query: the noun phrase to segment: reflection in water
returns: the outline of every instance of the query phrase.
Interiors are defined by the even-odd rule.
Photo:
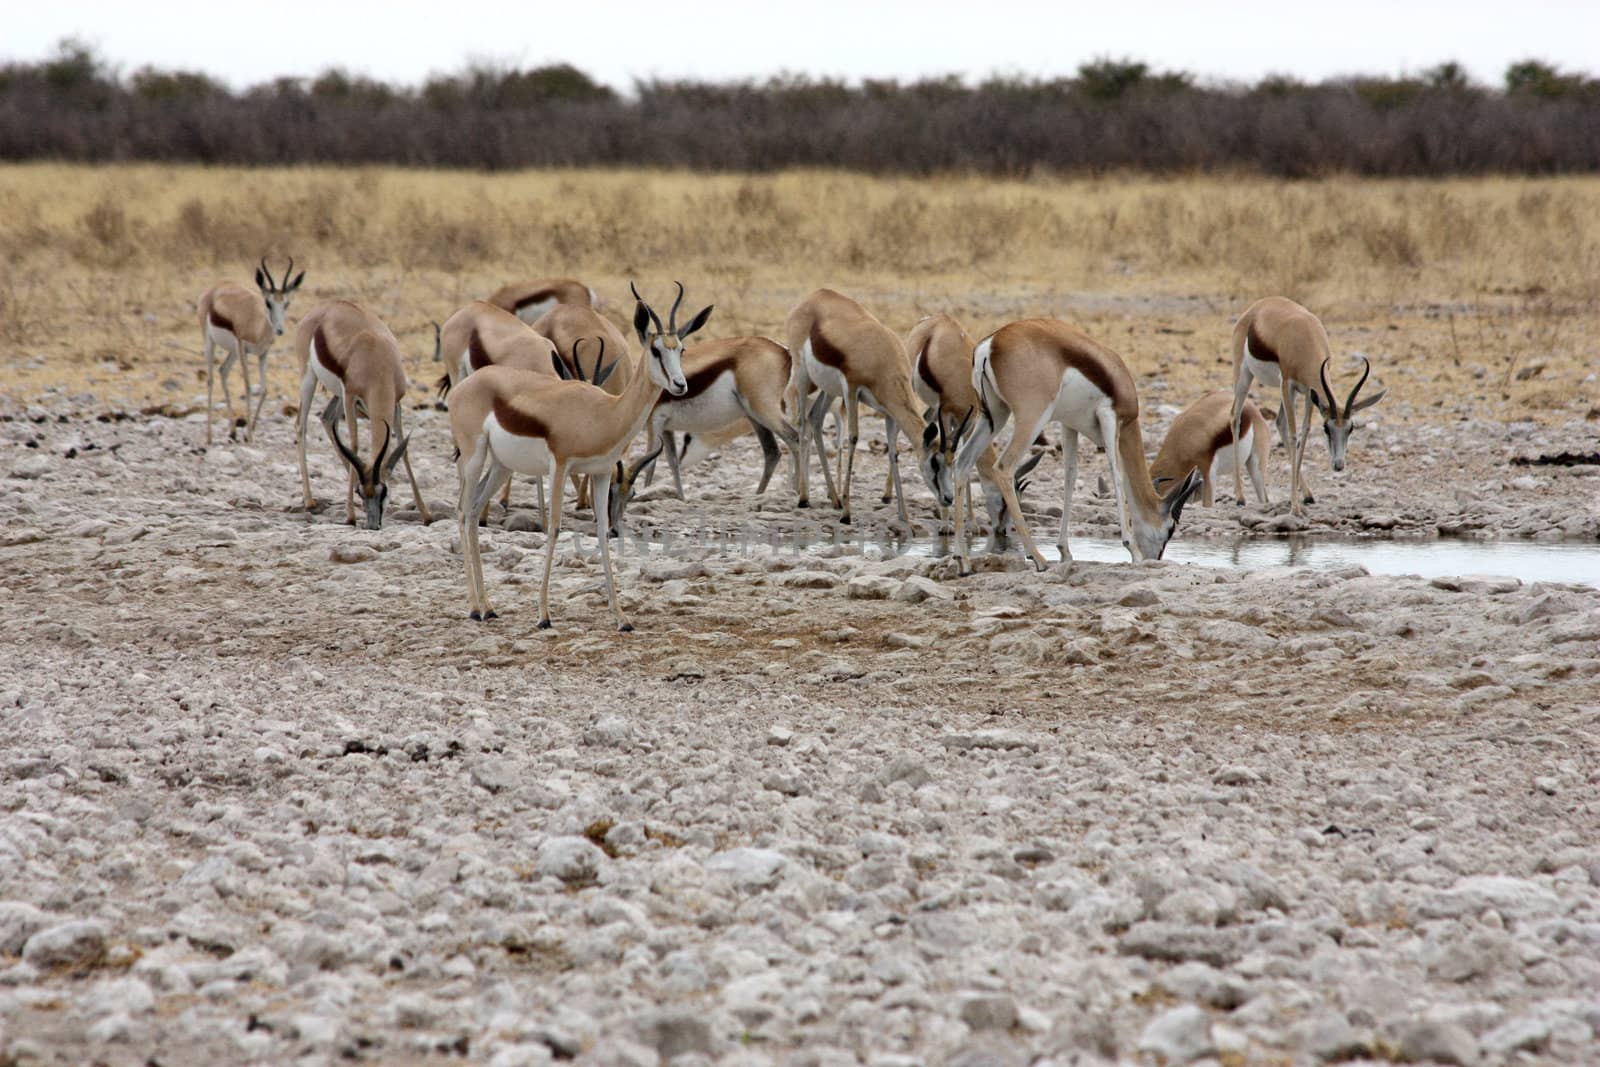
[[[1278,539],[1175,540],[1167,545],[1164,561],[1251,570],[1284,566],[1326,569],[1355,564],[1375,575],[1416,575],[1427,578],[1469,575],[1506,575],[1528,582],[1540,581],[1577,583],[1600,587],[1600,544],[1565,542],[1553,543],[1441,539],[1424,541],[1356,540],[1299,537]],[[1074,536],[1070,542],[1074,560],[1128,563],[1129,553],[1116,538]],[[897,551],[918,555],[943,556],[951,550],[947,540],[903,542]],[[1052,562],[1060,557],[1054,545],[1041,543],[1039,548]],[[973,551],[982,551],[981,540]]]

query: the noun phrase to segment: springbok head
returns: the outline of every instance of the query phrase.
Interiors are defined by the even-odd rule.
[[[337,425],[341,416],[336,405],[330,404],[323,414],[324,425],[339,451],[357,476],[359,492],[364,504],[368,530],[377,530],[381,528],[383,512],[388,492],[387,482],[395,467],[403,457],[409,444],[409,436],[402,439],[398,447],[390,454],[391,434],[388,424],[384,423],[384,435],[382,443],[374,455],[370,467],[363,463],[355,451],[345,444],[338,434]]]
[[[969,409],[960,422],[952,427],[943,417],[939,405],[929,406],[921,440],[920,468],[926,482],[943,507],[949,507],[954,501],[955,482],[954,473],[959,445],[973,423],[975,410]]]
[[[1327,440],[1333,471],[1338,472],[1344,470],[1349,435],[1359,424],[1353,420],[1356,413],[1377,403],[1386,395],[1387,389],[1358,402],[1357,397],[1370,374],[1371,365],[1369,360],[1363,359],[1364,367],[1363,374],[1349,394],[1342,412],[1330,386],[1327,373],[1329,360],[1325,358],[1319,370],[1323,396],[1314,390],[1310,393],[1311,399],[1324,418],[1324,430]]]
[[[714,306],[706,306],[681,328],[676,323],[676,316],[684,295],[684,286],[676,281],[677,296],[669,314],[668,324],[664,327],[659,316],[639,294],[636,287],[630,281],[630,287],[636,300],[633,326],[644,349],[652,378],[659,386],[672,395],[681,397],[688,389],[681,367],[682,344],[688,336],[704,327]]]
[[[665,446],[664,434],[654,448],[630,466],[618,460],[609,491],[609,536],[619,536],[625,509],[631,501],[639,475],[658,459]]]
[[[285,333],[285,314],[292,295],[303,283],[305,274],[304,269],[292,277],[294,262],[291,256],[280,282],[275,281],[263,256],[255,274],[255,280],[264,300],[270,323],[276,335],[281,336]]]
[[[1203,477],[1198,469],[1191,469],[1183,480],[1160,497],[1156,515],[1152,518],[1139,516],[1138,509],[1130,509],[1129,519],[1134,545],[1125,544],[1135,560],[1159,560],[1177,527],[1182,512],[1189,499],[1203,486]]]

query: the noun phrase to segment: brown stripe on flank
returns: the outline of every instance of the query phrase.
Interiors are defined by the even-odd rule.
[[[337,377],[343,382],[345,375],[345,368],[335,358],[325,336],[323,327],[319,324],[316,328],[314,334],[314,344],[317,356],[320,362]]]
[[[530,305],[540,303],[557,296],[556,291],[549,289],[542,289],[517,299],[514,304],[516,310],[520,310]]]
[[[1279,357],[1274,349],[1261,339],[1256,325],[1253,321],[1247,332],[1247,346],[1248,352],[1252,357],[1265,362],[1280,363]]]
[[[1213,454],[1234,444],[1231,423],[1222,426],[1214,433],[1208,447]],[[1253,424],[1247,416],[1241,416],[1240,436],[1241,444],[1246,433],[1251,431]]]
[[[211,308],[208,313],[208,320],[211,326],[227,331],[231,333],[235,332],[233,324],[230,319],[220,313],[215,308]]]
[[[813,356],[821,363],[827,366],[842,370],[845,364],[845,357],[843,353],[824,337],[819,328],[814,324],[809,336]]]
[[[917,369],[918,376],[923,379],[938,396],[943,397],[944,391],[934,371],[930,355],[932,336],[930,335],[912,361]]]
[[[540,418],[522,410],[509,401],[497,396],[493,403],[493,414],[498,424],[508,432],[520,437],[539,438],[548,438],[549,430]]]
[[[735,365],[735,359],[730,355],[697,370],[687,377],[687,390],[682,396],[673,399],[682,400],[698,396],[708,388],[723,374],[733,369]]]
[[[476,371],[492,365],[492,361],[482,342],[478,331],[475,326],[469,335],[468,354],[468,363],[472,371]]]
[[[1052,345],[1052,349],[1067,367],[1077,371],[1105,396],[1115,401],[1117,395],[1114,383],[1104,364],[1072,348]]]

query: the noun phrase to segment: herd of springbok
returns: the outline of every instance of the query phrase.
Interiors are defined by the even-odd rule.
[[[447,401],[459,481],[458,511],[472,620],[495,619],[484,584],[477,529],[492,499],[516,473],[535,477],[546,536],[539,627],[550,627],[548,590],[568,477],[578,486],[578,507],[594,507],[611,614],[620,630],[632,629],[618,606],[607,532],[616,532],[636,484],[665,452],[680,499],[680,468],[744,432],[753,431],[763,449],[762,493],[780,459],[779,440],[791,452],[797,507],[809,506],[810,450],[815,445],[831,505],[847,524],[862,403],[885,417],[890,475],[882,496],[909,526],[896,438],[904,430],[966,574],[972,475],[978,474],[994,532],[1014,527],[1038,569],[1047,565],[1017,500],[1018,485],[1041,455],[1028,455],[1048,423],[1060,424],[1065,477],[1057,547],[1065,561],[1080,434],[1106,453],[1123,543],[1135,561],[1160,558],[1187,501],[1198,490],[1210,507],[1217,479],[1232,473],[1235,501],[1244,503],[1242,473],[1248,473],[1257,502],[1268,503],[1264,469],[1271,445],[1269,422],[1247,397],[1253,380],[1281,388],[1276,424],[1290,456],[1290,509],[1298,515],[1313,497],[1302,465],[1314,407],[1321,415],[1334,471],[1342,470],[1355,413],[1380,401],[1384,391],[1357,400],[1371,370],[1370,361],[1341,406],[1329,380],[1331,345],[1319,318],[1286,297],[1265,297],[1246,309],[1232,332],[1233,387],[1202,396],[1177,416],[1153,462],[1147,462],[1134,379],[1120,356],[1064,322],[1039,317],[1009,323],[976,342],[949,314],[924,317],[903,340],[853,299],[827,288],[811,293],[789,313],[782,342],[754,335],[685,344],[709,323],[711,305],[678,322],[685,291],[680,283],[666,320],[633,288],[636,353],[623,333],[596,310],[596,291],[570,278],[507,285],[436,324],[434,359],[445,364],[438,388]],[[358,490],[369,529],[380,528],[392,471],[403,460],[418,512],[432,521],[411,469],[402,412],[407,383],[399,341],[379,316],[355,302],[331,299],[300,320],[294,342],[302,375],[296,437],[305,507],[314,509],[305,451],[310,412],[319,386],[331,396],[320,417],[330,441],[349,469],[345,521],[353,524]],[[246,439],[252,435],[265,395],[265,358],[305,271],[276,280],[263,259],[255,275],[257,291],[226,281],[201,296],[200,314],[208,371],[207,444],[211,442],[212,384],[220,351],[223,394],[233,423],[227,371],[237,360],[245,377]],[[838,477],[828,461],[821,427],[839,405]],[[247,356],[257,357],[260,393],[251,412]],[[647,427],[645,451],[630,464],[623,460],[634,438]],[[360,417],[369,422],[365,461],[357,437]],[[997,452],[997,437],[1011,421],[1015,430]]]

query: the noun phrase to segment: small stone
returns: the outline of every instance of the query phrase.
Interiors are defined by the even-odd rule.
[[[35,933],[51,924],[53,917],[34,905],[18,901],[0,901],[0,956],[18,956],[29,938]]]
[[[875,600],[888,599],[900,584],[896,579],[881,575],[861,575],[849,579],[846,588],[847,597],[851,599],[870,599]]]
[[[631,740],[633,732],[633,724],[627,719],[619,715],[605,715],[596,720],[587,727],[583,736],[585,744],[593,746],[612,747],[624,745]]]
[[[1148,587],[1136,587],[1126,592],[1117,602],[1120,606],[1131,607],[1142,607],[1158,605],[1161,601],[1159,595],[1152,589]]]
[[[499,793],[512,789],[517,783],[516,769],[509,761],[502,759],[485,759],[474,765],[471,771],[471,779],[474,784],[492,793]]]
[[[1509,918],[1522,919],[1552,914],[1560,911],[1560,900],[1553,892],[1534,882],[1507,876],[1485,875],[1462,879],[1449,889],[1434,894],[1421,902],[1417,910],[1423,918],[1455,918],[1480,914],[1490,908]]]
[[[1017,1025],[1019,1015],[1017,1005],[1010,995],[996,993],[968,993],[957,996],[957,1013],[964,1023],[974,1030],[1008,1030]]]
[[[704,866],[708,873],[728,875],[739,888],[754,891],[769,888],[777,882],[790,862],[783,854],[772,850],[753,848],[738,848],[714,854],[706,859]]]
[[[1541,776],[1535,778],[1533,783],[1536,789],[1545,794],[1552,796],[1556,795],[1558,787],[1558,780],[1550,776]]]
[[[929,647],[932,643],[932,638],[925,635],[916,635],[895,631],[885,633],[884,640],[885,645],[892,648],[919,649]]]
[[[915,789],[927,784],[933,780],[931,774],[923,762],[908,755],[900,755],[891,760],[884,770],[881,778],[886,785],[901,781],[905,781]]]
[[[1466,1028],[1458,1024],[1424,1020],[1419,1020],[1408,1025],[1401,1035],[1400,1050],[1402,1059],[1412,1062],[1434,1062],[1464,1067],[1475,1067],[1480,1057],[1478,1042]]]
[[[1191,1005],[1185,1005],[1162,1013],[1149,1023],[1139,1037],[1137,1046],[1140,1051],[1149,1053],[1164,1067],[1187,1063],[1215,1053],[1216,1047],[1213,1037],[1210,1016],[1201,1008]]]
[[[60,924],[33,934],[26,942],[22,954],[25,962],[42,969],[90,966],[98,962],[105,957],[107,932],[104,923],[92,920],[81,920]]]
[[[569,884],[586,884],[595,881],[605,857],[604,852],[586,837],[571,835],[550,838],[539,847],[535,861],[535,872],[541,876],[555,877]]]
[[[352,564],[371,561],[377,558],[377,552],[369,546],[357,544],[335,545],[330,551],[329,556],[330,561],[343,564]]]
[[[1220,785],[1239,786],[1255,784],[1261,781],[1261,775],[1250,768],[1242,766],[1230,766],[1222,769],[1213,778],[1213,782]]]
[[[952,600],[955,595],[952,591],[939,583],[921,576],[913,576],[902,581],[896,586],[891,594],[891,599],[897,602],[916,604],[930,599],[945,600]]]
[[[1371,1051],[1371,1041],[1356,1030],[1342,1014],[1331,1014],[1316,1019],[1305,1030],[1304,1047],[1317,1059],[1326,1062],[1338,1062],[1367,1057]]]
[[[1521,1016],[1508,1021],[1485,1034],[1482,1039],[1482,1049],[1494,1056],[1505,1057],[1518,1051],[1540,1052],[1546,1049],[1552,1039],[1552,1028],[1547,1020],[1526,1016]]]
[[[716,1041],[709,1022],[703,1012],[690,1009],[667,1009],[653,1012],[635,1023],[635,1031],[641,1043],[657,1052],[664,1061],[685,1054],[696,1054],[711,1056],[716,1050]]]
[[[786,748],[792,741],[795,735],[792,730],[781,726],[770,727],[766,736],[766,745]]]
[[[805,570],[792,572],[783,576],[779,584],[787,588],[804,589],[826,589],[838,586],[842,581],[840,576],[824,571]]]

